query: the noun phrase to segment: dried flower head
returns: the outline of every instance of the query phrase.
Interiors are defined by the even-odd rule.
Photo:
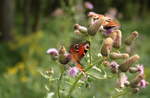
[[[81,33],[86,34],[87,34],[87,30],[88,32],[87,28],[78,24],[75,24],[74,28],[76,29],[74,30],[79,30]]]
[[[103,44],[101,50],[101,54],[104,56],[108,56],[109,55],[112,48],[113,41],[112,38],[109,37],[109,38],[104,39]]]
[[[134,40],[138,37],[139,33],[136,31],[135,31],[130,34],[132,35],[129,35],[125,41],[126,46],[127,45],[131,45]]]
[[[88,30],[88,34],[94,36],[99,30],[101,26],[101,20],[100,19],[96,20],[92,21],[93,22],[89,25]]]
[[[119,30],[115,30],[116,34],[115,39],[114,37],[113,47],[118,49],[119,48],[121,47],[122,39],[122,32]]]
[[[119,69],[123,72],[124,72],[128,71],[129,67],[134,63],[139,60],[140,57],[137,55],[135,55],[129,58],[120,65]]]
[[[125,59],[129,58],[129,54],[125,53],[121,53],[113,52],[111,54],[110,52],[110,57],[113,59]]]

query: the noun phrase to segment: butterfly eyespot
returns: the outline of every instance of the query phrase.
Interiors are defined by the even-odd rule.
[[[74,47],[75,49],[79,49],[79,44],[75,44]]]
[[[84,46],[85,50],[88,50],[90,48],[89,44],[87,44]]]

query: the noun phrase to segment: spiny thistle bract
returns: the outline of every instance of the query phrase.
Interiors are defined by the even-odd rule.
[[[139,35],[137,31],[132,32],[125,40],[124,44],[122,38],[122,33],[120,29],[120,24],[115,20],[109,17],[107,17],[103,15],[92,12],[91,11],[88,15],[90,22],[88,25],[88,27],[79,25],[80,24],[75,24],[74,29],[75,35],[80,37],[79,38],[75,38],[73,39],[71,44],[67,50],[63,45],[60,49],[58,49],[52,48],[48,49],[47,54],[48,54],[54,59],[52,60],[57,60],[57,61],[64,66],[60,79],[58,80],[61,81],[63,75],[68,75],[68,77],[70,76],[75,79],[75,80],[70,87],[68,94],[62,96],[71,96],[74,89],[77,84],[81,79],[85,82],[86,82],[91,78],[91,74],[89,75],[90,70],[96,70],[98,74],[102,74],[101,69],[104,64],[105,68],[111,70],[108,72],[104,71],[106,75],[100,75],[104,77],[99,77],[92,75],[98,79],[107,79],[107,75],[111,73],[111,74],[116,75],[116,82],[118,86],[120,89],[131,88],[132,92],[137,92],[141,89],[146,87],[149,83],[144,79],[144,66],[140,64],[137,64],[140,58],[140,56],[136,54],[132,55],[122,51],[121,49],[123,44],[126,45],[124,46],[130,47],[138,36]],[[98,56],[91,54],[92,49],[91,45],[93,44],[91,40],[94,40],[94,35],[98,36],[97,32],[103,39],[98,38],[100,39],[98,40],[103,40],[102,43],[97,45],[102,47],[97,49],[94,51],[98,50],[100,55],[102,56]],[[137,73],[136,74],[135,78],[129,80],[128,75],[128,71],[130,74]],[[60,85],[62,84],[58,84],[58,97],[60,97]],[[87,59],[83,62],[81,61],[84,57],[85,58]],[[65,77],[63,81],[68,81]],[[95,58],[94,60],[92,59]],[[68,74],[63,74],[66,73]],[[85,78],[87,79],[82,79]]]

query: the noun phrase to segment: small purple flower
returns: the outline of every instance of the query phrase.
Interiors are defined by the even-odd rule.
[[[118,62],[113,61],[110,63],[110,67],[113,68],[118,69],[119,65],[119,64],[116,63]]]
[[[50,55],[53,60],[56,60],[57,59],[59,54],[57,49],[53,48],[49,48],[46,53]]]
[[[128,77],[123,73],[121,73],[119,78],[118,83],[120,88],[123,88],[127,85],[129,85]]]
[[[144,80],[141,80],[138,84],[139,87],[142,88],[146,88],[146,87],[149,83],[143,79]]]
[[[86,8],[90,10],[92,10],[94,7],[92,3],[87,1],[87,2],[84,3],[85,8]]]
[[[59,54],[57,49],[53,48],[49,48],[46,53],[54,56],[54,55],[57,56],[59,55],[57,54]]]
[[[78,71],[79,71],[77,67],[70,67],[68,71],[68,74],[73,77],[75,77],[77,75]]]
[[[116,62],[114,61],[112,61],[109,66],[110,66],[110,67],[113,73],[114,71],[114,73],[118,72],[118,69],[120,65]]]
[[[140,74],[144,74],[144,66],[139,64],[137,66],[137,70]]]

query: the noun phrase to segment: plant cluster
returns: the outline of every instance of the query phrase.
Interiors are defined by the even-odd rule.
[[[89,12],[88,17],[90,21],[87,27],[79,25],[80,24],[75,24],[74,28],[74,32],[77,37],[73,38],[71,44],[67,50],[64,46],[59,47],[61,48],[60,49],[52,48],[48,49],[47,52],[51,57],[52,59],[61,64],[60,66],[61,70],[61,74],[59,78],[57,79],[58,83],[58,87],[57,92],[58,97],[64,96],[71,97],[73,92],[77,85],[79,87],[78,83],[83,82],[83,84],[89,82],[95,82],[93,81],[89,81],[92,79],[90,78],[100,79],[104,79],[115,78],[117,86],[116,89],[119,92],[125,91],[130,92],[136,93],[143,88],[145,88],[149,83],[145,80],[144,71],[144,67],[143,65],[138,63],[140,56],[137,54],[133,54],[131,50],[131,45],[134,44],[136,39],[139,35],[140,34],[136,31],[132,32],[131,33],[127,38],[122,37],[122,32],[120,29],[121,25],[118,21],[107,16],[102,15],[94,12]],[[62,88],[61,87],[61,81],[68,81],[69,76],[70,77],[76,79],[71,83],[70,84],[70,88],[68,88],[68,93],[64,95],[60,94]],[[93,41],[98,34],[98,32],[100,36],[98,40],[102,40],[102,42],[103,43],[96,45],[102,47],[100,48],[91,47],[94,42]],[[53,70],[51,70],[41,74],[47,78],[54,78],[53,74]],[[97,74],[94,74],[90,71],[94,70]],[[95,54],[92,53],[93,50]],[[98,49],[98,54],[97,52]],[[96,75],[99,74],[101,75]]]

